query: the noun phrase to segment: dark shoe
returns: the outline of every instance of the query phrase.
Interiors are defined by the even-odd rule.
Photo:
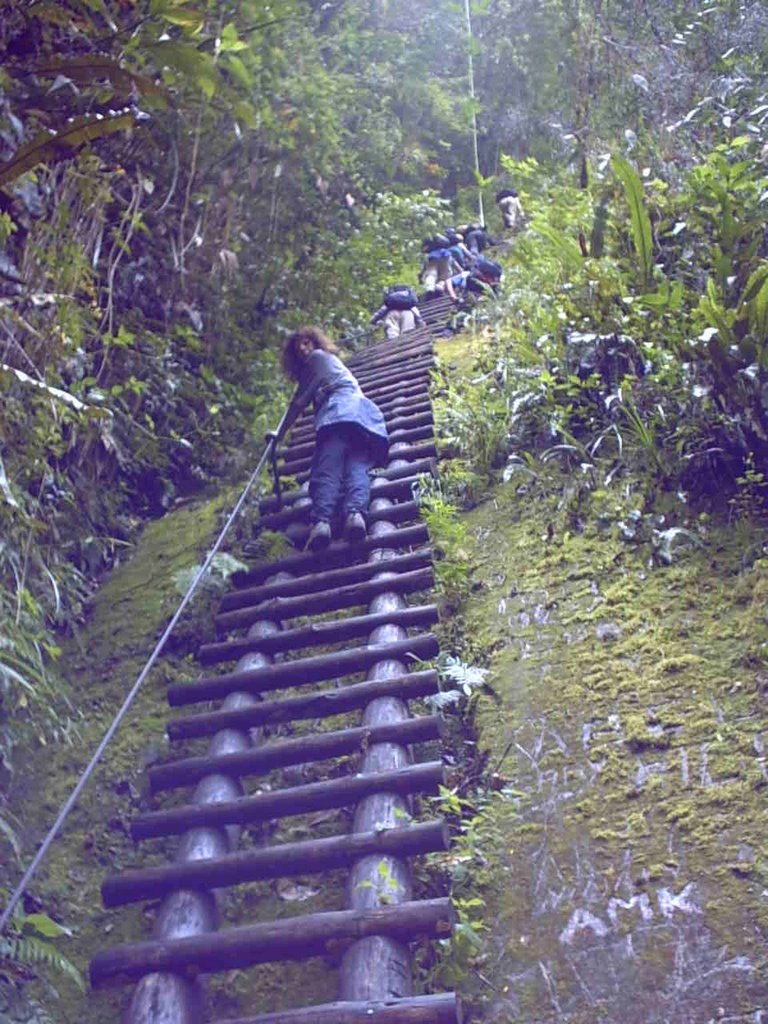
[[[331,538],[331,530],[330,525],[326,520],[313,523],[304,548],[313,551],[319,551],[325,548],[329,545]]]
[[[344,536],[349,542],[354,543],[360,542],[365,539],[367,532],[366,523],[363,515],[359,512],[350,512],[346,518],[344,528]]]

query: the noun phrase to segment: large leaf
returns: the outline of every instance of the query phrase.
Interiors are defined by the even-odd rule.
[[[114,116],[88,115],[75,118],[72,122],[58,132],[44,131],[18,149],[12,158],[0,166],[0,188],[14,181],[27,171],[42,163],[50,163],[71,155],[72,151],[93,140],[116,132],[131,129],[137,121],[133,113],[124,112]]]
[[[647,287],[651,278],[653,262],[651,221],[645,206],[643,188],[641,180],[633,168],[625,158],[614,154],[612,161],[615,173],[624,188],[625,196],[630,212],[633,242],[639,259],[642,284]]]
[[[64,59],[53,59],[31,67],[8,67],[11,73],[33,74],[46,77],[56,77],[60,75],[80,84],[108,80],[119,90],[126,94],[134,90],[143,95],[166,97],[168,92],[147,76],[136,74],[108,56],[95,54]]]

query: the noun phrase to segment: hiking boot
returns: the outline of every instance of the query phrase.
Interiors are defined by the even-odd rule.
[[[329,545],[331,538],[331,530],[329,522],[321,520],[313,524],[306,542],[305,548],[314,551],[319,551],[325,548]]]
[[[348,514],[345,521],[344,530],[344,536],[349,542],[354,543],[364,540],[367,534],[366,522],[363,516],[360,512],[355,511]]]

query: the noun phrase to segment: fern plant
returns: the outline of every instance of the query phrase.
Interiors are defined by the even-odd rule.
[[[58,950],[51,940],[72,935],[69,930],[44,913],[26,914],[21,906],[17,905],[5,934],[0,935],[0,975],[12,982],[27,981],[43,976],[50,982],[49,972],[70,978],[83,992],[85,988],[83,977],[75,965]],[[0,889],[0,895],[6,900],[8,893]]]

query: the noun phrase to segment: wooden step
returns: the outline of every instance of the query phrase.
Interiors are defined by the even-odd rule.
[[[103,904],[108,908],[148,899],[158,899],[178,888],[215,889],[268,879],[317,873],[347,866],[358,858],[375,855],[387,855],[405,858],[448,849],[448,828],[444,821],[438,820],[374,832],[362,832],[251,849],[204,860],[123,871],[104,880],[101,889]]]
[[[171,742],[211,735],[222,729],[245,729],[258,726],[273,726],[302,720],[327,718],[364,708],[370,701],[383,697],[394,697],[406,701],[433,695],[438,691],[438,675],[432,670],[425,670],[382,680],[373,680],[271,701],[263,701],[245,708],[207,712],[172,720],[167,724],[166,731]]]
[[[397,418],[431,412],[433,404],[422,394],[416,396],[413,401],[405,400],[391,399],[379,405],[380,410],[389,429]],[[302,424],[301,429],[294,427],[287,436],[291,445],[301,443],[307,443],[313,440],[315,436],[314,419]]]
[[[378,594],[388,592],[403,594],[416,593],[430,588],[434,583],[434,574],[430,566],[377,579],[366,580],[350,585],[293,597],[276,597],[254,606],[244,607],[215,616],[215,627],[219,634],[247,627],[263,618],[283,622],[298,616],[306,616],[366,605]],[[381,575],[388,573],[386,562],[379,563]]]
[[[420,405],[429,402],[429,385],[422,382],[405,386],[395,385],[390,386],[390,393],[381,395],[375,400],[382,413],[391,412],[418,404]],[[297,420],[288,436],[297,436],[302,432],[314,431],[314,412],[305,411]]]
[[[394,793],[400,795],[434,792],[445,782],[445,768],[441,761],[411,765],[394,771],[355,775],[247,796],[234,800],[202,805],[188,804],[170,809],[144,813],[133,818],[130,824],[130,835],[137,841],[183,833],[189,829],[201,827],[222,827],[233,824],[248,825],[268,820],[352,805],[374,793]]]
[[[439,938],[449,935],[453,926],[454,915],[448,899],[411,902],[360,911],[339,911],[305,915],[174,940],[152,940],[128,944],[97,953],[90,964],[90,982],[95,989],[132,982],[151,972],[171,972],[195,978],[201,972],[224,971],[249,967],[259,963],[305,959],[325,953],[331,943],[379,935],[406,942],[425,937]]]
[[[310,734],[292,739],[263,743],[244,751],[179,759],[171,762],[150,767],[148,771],[150,790],[154,793],[171,788],[193,786],[208,774],[218,773],[240,778],[245,776],[265,773],[279,767],[310,763],[359,753],[372,744],[397,742],[404,746],[436,740],[441,733],[443,719],[436,715],[409,718],[401,722],[377,726],[362,726]],[[433,692],[435,687],[430,681],[427,692]]]
[[[358,583],[384,572],[403,572],[431,566],[432,561],[432,548],[422,548],[412,552],[376,562],[365,562],[324,572],[277,580],[257,586],[232,591],[223,597],[220,606],[220,612],[256,605],[269,599],[302,595]]]
[[[233,574],[232,580],[239,586],[257,584],[278,573],[305,574],[314,573],[319,569],[330,569],[366,561],[371,552],[381,549],[400,549],[422,544],[429,540],[426,526],[422,523],[412,526],[403,528],[379,537],[368,537],[358,544],[349,544],[341,541],[333,543],[322,552],[306,552],[289,555],[271,562],[263,561],[254,565],[247,570]]]
[[[434,424],[433,414],[431,408],[416,412],[410,412],[406,415],[398,414],[385,417],[388,433],[392,435],[401,431],[411,429],[416,427]],[[294,460],[313,453],[315,446],[315,439],[313,434],[311,437],[302,437],[298,439],[291,439],[290,443],[278,449],[278,457],[288,460]]]
[[[312,646],[331,645],[369,635],[376,628],[389,624],[407,628],[422,628],[434,625],[438,620],[437,605],[424,605],[383,612],[313,623],[261,637],[247,638],[203,645],[198,654],[199,661],[206,665],[235,660],[246,654],[258,651],[267,654],[276,654]]]
[[[168,702],[173,708],[209,700],[222,699],[232,692],[242,692],[256,694],[298,685],[304,685],[365,671],[378,661],[393,660],[411,661],[415,659],[426,660],[438,654],[438,642],[434,634],[427,633],[386,644],[371,644],[333,653],[279,663],[255,669],[240,670],[216,676],[204,677],[194,682],[169,685],[167,692]],[[396,582],[403,577],[395,577],[392,582]]]
[[[435,435],[432,422],[420,427],[394,431],[389,437],[390,445],[401,443],[410,443],[430,439]],[[310,468],[312,463],[312,454],[279,464],[278,469],[281,476],[292,476]]]
[[[460,1001],[455,993],[441,993],[388,1000],[384,1002],[337,1002],[272,1012],[234,1020],[219,1020],[212,1024],[462,1024],[464,1017]]]
[[[418,476],[426,474],[434,475],[436,471],[436,463],[434,458],[421,458],[405,465],[394,466],[374,472],[371,483],[373,488],[378,487],[378,481],[393,481],[409,476]],[[282,506],[286,507],[298,501],[309,497],[308,490],[297,489],[289,491],[283,491],[281,497]],[[272,495],[259,500],[259,510],[263,515],[277,510],[277,498]]]
[[[438,458],[438,450],[434,440],[430,440],[409,444],[400,443],[396,451],[392,446],[389,452],[389,460],[413,461],[425,458]],[[296,473],[296,480],[300,485],[310,478],[310,469]],[[448,449],[441,448],[439,454],[440,458],[452,457],[452,452]]]

